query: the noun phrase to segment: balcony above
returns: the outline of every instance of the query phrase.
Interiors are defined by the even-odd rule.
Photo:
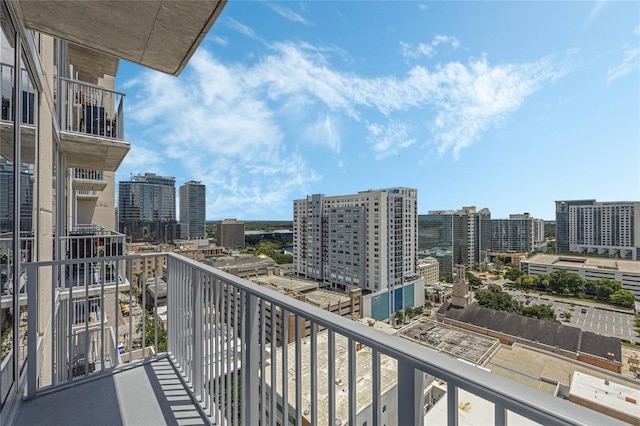
[[[18,0],[17,3],[27,28],[51,35],[95,51],[97,56],[107,55],[127,60],[169,74],[178,75],[198,47],[226,4],[226,0],[196,1],[92,1],[80,2],[58,1],[36,1]],[[86,74],[93,72],[98,78],[103,76],[98,74],[104,71],[104,57],[93,62],[99,66],[95,70],[85,69]]]

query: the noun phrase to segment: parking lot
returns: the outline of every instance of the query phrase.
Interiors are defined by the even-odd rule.
[[[632,314],[605,310],[590,306],[585,303],[580,302],[576,302],[573,307],[569,303],[552,300],[550,296],[542,296],[533,293],[527,294],[519,290],[508,290],[508,293],[517,300],[523,303],[536,304],[546,304],[553,308],[558,318],[563,324],[578,327],[584,330],[607,336],[615,337],[632,341],[640,341],[640,336],[636,334],[634,317]],[[570,313],[570,321],[566,322],[561,316],[566,313]]]

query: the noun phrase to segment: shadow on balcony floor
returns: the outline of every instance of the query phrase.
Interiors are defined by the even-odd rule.
[[[99,425],[196,425],[210,424],[193,403],[175,370],[168,359],[160,359],[91,381],[47,394],[30,401],[23,402],[17,417],[16,425],[33,425],[37,424],[60,425],[80,425],[84,424]]]

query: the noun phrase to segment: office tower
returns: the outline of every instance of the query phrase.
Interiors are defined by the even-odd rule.
[[[420,231],[419,250],[421,257],[433,257],[437,259],[440,265],[440,275],[452,277],[456,271],[455,265],[464,265],[467,270],[474,269],[475,264],[483,261],[481,248],[486,238],[486,226],[482,226],[490,217],[490,211],[485,208],[477,212],[475,206],[469,206],[456,211],[451,210],[431,211],[426,215],[419,215],[419,227]]]
[[[534,237],[534,230],[535,220],[527,213],[524,214],[512,214],[509,219],[491,219],[483,221],[483,230],[482,251],[492,253],[521,253],[533,251]]]
[[[595,253],[632,260],[640,260],[640,202],[598,202],[594,200],[581,200],[577,201],[556,201],[557,251],[562,252]]]
[[[417,254],[417,190],[403,187],[363,191],[356,194],[327,197],[322,194],[311,195],[304,199],[294,200],[294,270],[298,275],[323,281],[333,288],[343,289],[347,286],[356,286],[369,291],[391,290],[402,285],[404,278],[416,276]]]
[[[244,234],[245,230],[245,223],[234,219],[226,219],[217,223],[216,226],[217,235],[216,236],[218,245],[227,248],[245,248],[245,238]]]
[[[146,173],[142,175],[133,176],[130,181],[120,181],[119,186],[119,230],[133,241],[157,241],[162,242],[167,241],[167,231],[176,225],[176,205],[175,178],[156,175],[152,173]]]
[[[206,198],[205,185],[197,181],[189,181],[180,187],[180,234],[183,239],[206,238],[206,227],[205,223],[206,217]]]

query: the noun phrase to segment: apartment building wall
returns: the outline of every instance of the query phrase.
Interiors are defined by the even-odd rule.
[[[342,289],[349,285],[356,285],[365,290],[378,291],[402,284],[405,278],[416,275],[417,251],[417,190],[400,187],[365,191],[354,194],[328,197],[322,194],[311,195],[301,200],[294,200],[294,270],[298,275],[324,281],[334,288]]]
[[[483,240],[482,250],[488,252],[504,253],[515,252],[529,252],[533,250],[534,246],[534,219],[523,215],[511,215],[510,219],[491,219],[483,222],[485,233]]]
[[[591,205],[575,205],[569,207],[569,251],[585,253],[593,252],[634,260],[640,260],[640,202],[595,202]]]

